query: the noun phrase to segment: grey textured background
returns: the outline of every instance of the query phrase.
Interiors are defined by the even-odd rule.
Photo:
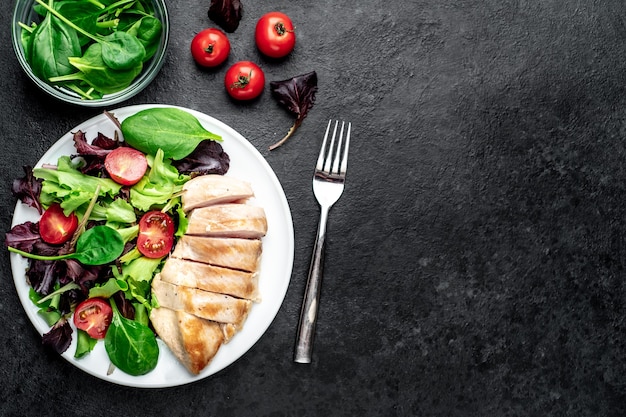
[[[221,83],[225,68],[206,72],[195,67],[188,50],[193,34],[212,24],[205,15],[210,1],[167,1],[173,28],[167,62],[153,84],[126,104],[163,103],[184,106],[207,113],[239,131],[265,156],[281,181],[293,212],[296,245],[293,277],[284,303],[269,330],[244,357],[213,377],[183,387],[149,390],[120,387],[91,377],[43,349],[15,294],[6,253],[1,259],[0,316],[0,416],[85,416],[122,415],[215,416],[623,416],[626,412],[625,268],[626,264],[624,181],[626,4],[621,0],[329,1],[244,1],[244,18],[231,39],[233,49],[229,63],[246,58],[261,63],[269,82],[316,70],[320,85],[316,104],[295,137],[276,152],[266,148],[284,134],[293,119],[265,92],[259,100],[246,104],[229,101]],[[22,165],[35,163],[62,134],[100,111],[66,106],[44,96],[23,74],[10,47],[11,0],[0,3],[0,71],[3,145],[0,153],[1,229],[8,231],[14,203],[9,193],[11,181],[22,174]],[[330,217],[325,276],[313,363],[307,367],[292,363],[292,349],[318,213],[310,185],[312,169],[326,121],[333,116],[354,122],[347,190]],[[271,9],[288,13],[297,26],[297,48],[286,61],[273,62],[260,57],[253,44],[255,20]]]

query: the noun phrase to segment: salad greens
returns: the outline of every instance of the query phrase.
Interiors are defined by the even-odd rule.
[[[142,255],[135,245],[139,230],[138,219],[146,212],[157,209],[167,213],[177,226],[175,236],[181,236],[187,228],[187,219],[180,200],[182,187],[192,176],[212,173],[225,174],[231,161],[218,142],[206,138],[219,137],[205,130],[194,116],[176,108],[161,108],[155,112],[147,112],[156,125],[163,127],[163,132],[181,130],[167,142],[162,138],[162,147],[147,153],[148,169],[141,180],[133,186],[122,186],[111,179],[103,165],[106,155],[117,147],[131,145],[116,139],[111,139],[100,133],[89,144],[83,131],[74,132],[73,137],[77,155],[59,157],[56,165],[34,168],[24,167],[25,176],[13,182],[12,192],[22,203],[36,209],[40,213],[53,204],[59,203],[66,214],[74,213],[79,217],[80,225],[73,240],[61,245],[50,245],[41,239],[38,222],[27,221],[14,227],[6,235],[5,243],[9,250],[30,259],[26,274],[31,287],[30,298],[51,328],[43,337],[43,342],[62,354],[69,346],[73,332],[68,320],[77,304],[88,298],[99,297],[109,300],[115,312],[113,320],[105,338],[105,348],[111,360],[119,369],[132,375],[140,375],[150,371],[158,359],[158,349],[153,331],[149,328],[149,315],[152,308],[158,307],[158,300],[151,297],[151,283],[154,275],[160,271],[165,258],[150,259]],[[79,358],[89,353],[97,343],[87,333],[78,331],[75,357]],[[180,149],[179,136],[186,138],[194,136],[198,138],[189,156],[176,161],[172,160],[173,149]],[[139,141],[142,136],[155,137],[148,124],[142,132],[132,120],[134,115],[127,118]],[[114,117],[108,114],[117,127],[121,126]]]
[[[296,116],[294,123],[285,136],[280,140],[269,147],[269,151],[275,149],[283,144],[290,138],[306,117],[309,111],[313,107],[318,87],[318,81],[316,71],[304,74],[282,81],[274,81],[270,82],[270,88],[272,95],[278,102],[283,107]]]
[[[99,99],[105,94],[115,93],[129,86],[141,72],[144,64],[155,54],[159,46],[163,29],[162,23],[155,15],[150,0],[35,0],[34,10],[44,18],[39,24],[34,22],[29,26],[21,22],[22,31],[21,39],[26,59],[37,77],[54,85],[62,85],[74,91],[85,99]]]
[[[113,310],[113,317],[111,323],[104,340],[105,344],[105,348],[112,363],[117,367],[130,375],[136,376],[145,374],[154,369],[158,363],[159,350],[156,338],[153,332],[148,326],[137,321],[128,319],[121,315],[114,300],[111,298],[111,306]]]
[[[207,140],[221,141],[221,137],[206,130],[194,116],[187,112],[176,108],[151,108],[141,111],[125,119],[121,124],[121,128],[125,141],[131,146],[147,154],[155,155],[158,149],[163,149],[164,157],[179,160],[190,154],[202,141]]]
[[[10,252],[17,253],[25,257],[44,261],[70,259],[75,259],[84,265],[103,265],[115,261],[122,253],[124,249],[124,242],[121,236],[115,229],[102,225],[91,228],[81,234],[77,241],[75,252],[61,255],[51,256],[39,255],[26,252],[10,247],[8,248]]]

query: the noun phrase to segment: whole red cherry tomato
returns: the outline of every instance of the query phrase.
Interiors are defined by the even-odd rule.
[[[227,58],[230,52],[230,42],[225,33],[218,29],[214,28],[209,28],[201,31],[192,39],[191,46],[191,52],[196,63],[204,67],[216,67],[223,63]]]
[[[280,58],[286,56],[294,49],[296,38],[292,21],[286,14],[279,12],[270,12],[263,15],[257,22],[255,33],[255,41],[260,52],[269,57],[276,58]]]
[[[255,63],[248,61],[239,61],[231,66],[227,71],[224,79],[225,87],[230,96],[238,100],[249,100],[258,97],[263,91],[265,83],[265,75],[261,68]]]

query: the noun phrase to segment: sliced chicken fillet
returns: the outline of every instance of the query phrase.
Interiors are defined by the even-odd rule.
[[[267,232],[267,221],[264,209],[260,207],[247,204],[220,204],[193,209],[188,216],[188,226],[185,234],[193,235],[217,237],[233,237],[253,239],[257,239],[263,237]]]
[[[207,206],[215,204],[228,203],[247,199],[254,195],[253,191],[249,183],[232,177],[220,175],[200,175],[186,182],[183,187],[183,193],[181,198],[183,210],[187,212],[195,208]]]
[[[171,257],[196,261],[218,266],[252,272],[258,271],[259,267],[262,250],[261,240],[255,239],[223,238],[200,237],[187,235],[183,235],[177,243]]]
[[[214,321],[221,323],[231,323],[236,326],[240,326],[248,316],[252,303],[251,301],[189,287],[175,285],[161,280],[159,273],[154,278],[152,284],[152,291],[160,307],[164,307],[178,311],[183,311],[201,318]]]
[[[240,298],[248,299],[257,302],[261,300],[258,291],[258,273],[254,272],[248,272],[227,268],[220,267],[198,262],[170,257],[166,261],[160,275],[162,281],[177,285],[201,289],[207,291],[229,295]]]
[[[150,319],[156,332],[182,364],[193,374],[197,374],[207,366],[213,358],[224,341],[224,335],[221,324],[200,318],[182,311],[176,311],[163,307],[152,309]]]

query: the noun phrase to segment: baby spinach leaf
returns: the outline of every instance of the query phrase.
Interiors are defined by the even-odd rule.
[[[146,53],[145,49],[140,41],[134,36],[125,32],[116,31],[100,39],[102,59],[109,68],[119,71],[129,70],[135,68],[143,63]]]
[[[269,149],[272,150],[282,145],[295,131],[301,124],[314,104],[317,90],[317,73],[315,71],[298,76],[282,81],[276,81],[270,82],[270,89],[272,94],[280,104],[289,111],[297,116],[295,121],[285,137],[276,143],[271,145]]]
[[[124,242],[122,236],[115,230],[107,226],[96,226],[85,231],[77,240],[75,252],[63,255],[49,256],[38,255],[22,251],[12,247],[8,247],[8,251],[20,254],[25,257],[37,260],[52,260],[75,259],[84,265],[104,265],[112,262],[122,254],[124,247]]]
[[[81,54],[81,48],[77,33],[74,29],[61,23],[59,19],[48,13],[42,22],[35,29],[31,35],[28,44],[29,61],[34,74],[43,80],[48,80],[49,78],[68,74],[74,71],[69,62],[69,57],[76,56]]]
[[[137,37],[144,47],[146,53],[145,55],[144,62],[153,56],[158,48],[162,31],[162,24],[159,19],[149,15],[147,15],[135,22],[126,32]]]
[[[202,126],[197,118],[184,110],[165,107],[167,108],[152,108],[141,111],[125,119],[121,124],[121,128],[125,141],[131,146],[149,155],[155,155],[159,149],[163,149],[164,157],[179,160],[190,154],[198,145],[202,141],[208,139],[221,141],[221,137],[208,131]]]
[[[130,375],[134,376],[143,375],[153,370],[157,365],[159,354],[159,348],[153,331],[147,325],[126,318],[121,315],[116,305],[115,301],[111,299],[111,305],[113,309],[113,317],[104,339],[105,349],[111,361],[117,368]]]
[[[95,43],[87,49],[82,57],[73,57],[68,60],[79,72],[64,76],[54,77],[49,80],[52,82],[65,82],[77,80],[84,81],[95,89],[105,94],[114,93],[128,87],[143,68],[141,61],[136,67],[126,70],[121,71],[112,69],[104,62],[102,54],[102,45]]]

